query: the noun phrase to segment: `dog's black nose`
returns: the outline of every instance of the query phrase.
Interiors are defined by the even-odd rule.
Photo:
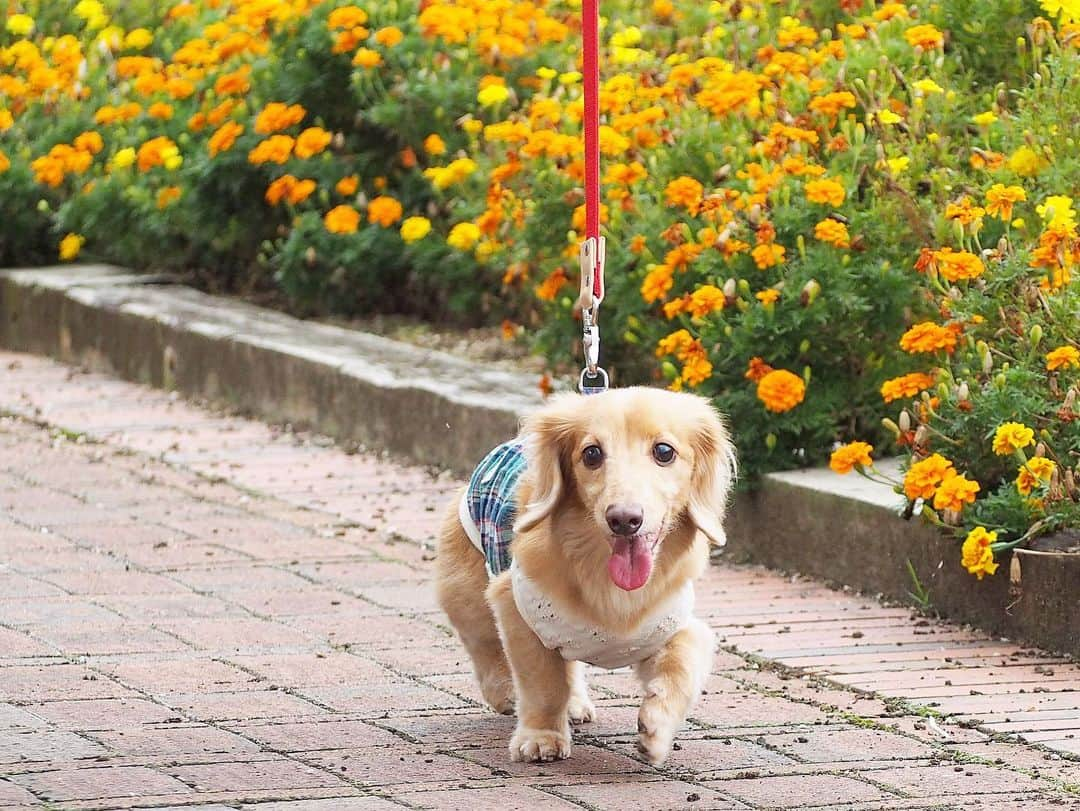
[[[615,535],[624,536],[632,536],[640,530],[643,522],[643,509],[641,505],[635,504],[613,504],[607,508],[605,515],[608,526]]]

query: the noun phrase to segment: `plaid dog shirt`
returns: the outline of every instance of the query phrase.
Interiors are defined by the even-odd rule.
[[[513,440],[496,447],[483,459],[473,473],[459,506],[459,515],[462,525],[470,539],[484,555],[489,575],[493,577],[508,569],[511,562],[510,547],[516,510],[516,490],[519,479],[526,466],[526,460],[521,440]]]

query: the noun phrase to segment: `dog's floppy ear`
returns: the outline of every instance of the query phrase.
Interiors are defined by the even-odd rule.
[[[532,485],[527,504],[519,505],[520,512],[514,524],[514,532],[521,532],[532,528],[551,515],[563,496],[565,488],[563,466],[568,444],[573,432],[573,423],[569,415],[571,409],[582,395],[566,394],[557,398],[549,405],[524,420],[522,430],[528,467],[526,473]]]
[[[695,417],[697,422],[692,441],[695,454],[695,463],[691,484],[691,496],[688,510],[690,519],[703,534],[716,546],[726,545],[726,534],[723,528],[723,520],[731,487],[737,475],[737,463],[735,451],[728,432],[721,418],[711,406],[703,401]]]

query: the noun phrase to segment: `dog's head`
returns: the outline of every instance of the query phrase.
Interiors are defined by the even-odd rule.
[[[607,545],[609,577],[619,588],[632,591],[648,583],[655,559],[667,534],[685,522],[690,522],[714,543],[722,546],[726,540],[722,524],[728,493],[736,472],[735,453],[722,419],[705,399],[694,395],[647,388],[626,388],[590,396],[562,395],[526,420],[524,426],[532,487],[530,502],[522,507],[514,530],[523,533],[553,515],[565,502],[576,502],[581,520],[590,524],[583,535]]]

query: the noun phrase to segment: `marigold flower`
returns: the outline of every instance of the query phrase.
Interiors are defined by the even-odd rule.
[[[152,44],[154,37],[152,32],[145,28],[134,28],[125,35],[123,43],[125,48],[135,50],[143,50]]]
[[[287,105],[280,102],[271,102],[266,105],[256,118],[254,131],[261,134],[271,134],[288,128],[301,122],[307,113],[300,104]]]
[[[479,227],[471,222],[462,222],[453,226],[448,235],[446,240],[448,245],[462,251],[466,251],[471,250],[481,237],[481,231]]]
[[[335,191],[343,196],[349,196],[355,194],[358,188],[359,182],[359,177],[355,174],[341,178],[335,185]]]
[[[650,304],[666,297],[673,285],[673,277],[674,269],[669,265],[661,264],[652,267],[643,281],[640,290],[641,295],[644,301]]]
[[[536,297],[544,301],[554,301],[559,292],[569,281],[565,269],[561,267],[558,267],[534,289]]]
[[[838,115],[845,109],[854,109],[856,105],[856,99],[853,93],[846,91],[838,91],[814,98],[809,102],[808,107],[810,111],[824,114],[833,117]]]
[[[11,165],[10,160],[4,152],[0,151],[0,174],[1,174],[9,170]]]
[[[63,261],[69,261],[74,260],[78,256],[85,241],[85,237],[73,233],[69,233],[59,242],[59,258]]]
[[[360,216],[358,211],[350,206],[344,205],[339,205],[327,212],[324,217],[324,224],[327,231],[331,233],[343,234],[356,232],[360,221]]]
[[[969,480],[960,474],[955,474],[944,479],[938,488],[934,496],[933,507],[938,510],[947,510],[959,513],[965,505],[975,502],[975,494],[981,490],[980,485],[976,482]]]
[[[111,163],[112,168],[117,169],[121,169],[129,167],[135,162],[136,156],[136,152],[134,148],[130,147],[126,147],[117,151],[113,157]]]
[[[408,244],[421,240],[430,232],[432,227],[429,219],[422,216],[413,216],[404,220],[400,229],[400,235],[403,241]]]
[[[170,120],[174,114],[174,108],[170,104],[163,102],[157,102],[147,107],[147,116],[161,120]]]
[[[966,226],[981,220],[985,212],[983,208],[974,205],[970,197],[966,195],[955,203],[949,203],[946,208],[945,213],[946,219],[956,221]]]
[[[671,333],[658,341],[656,352],[656,357],[662,357],[668,355],[672,355],[678,357],[682,357],[695,345],[696,341],[687,329],[680,329]]]
[[[365,10],[356,6],[344,6],[331,11],[327,19],[327,26],[332,30],[351,28],[365,24],[368,19],[368,15]]]
[[[920,47],[925,51],[943,47],[944,43],[944,36],[941,31],[931,24],[922,24],[913,26],[905,31],[904,36],[907,42],[913,47]]]
[[[87,131],[82,133],[74,139],[72,143],[75,149],[92,154],[97,154],[103,149],[104,143],[100,134],[95,131]]]
[[[700,207],[704,194],[704,186],[696,179],[686,176],[682,176],[669,182],[665,188],[664,195],[666,204],[670,206],[681,206],[687,209],[691,215],[696,215]]]
[[[780,291],[773,288],[769,288],[758,292],[754,295],[764,306],[773,305],[780,297]]]
[[[979,257],[967,251],[953,251],[949,247],[933,252],[933,258],[941,276],[949,281],[967,280],[979,277],[985,270],[983,263]]]
[[[403,211],[401,203],[390,196],[379,196],[372,200],[368,206],[367,216],[369,223],[377,224],[387,229],[402,218]]]
[[[1034,457],[1018,468],[1018,476],[1016,480],[1017,491],[1022,495],[1028,495],[1037,487],[1050,481],[1056,468],[1056,462],[1044,457]]]
[[[367,48],[359,48],[356,52],[353,58],[352,63],[357,66],[367,69],[375,68],[382,64],[383,60],[382,55],[377,51]]]
[[[882,384],[880,391],[885,403],[889,403],[899,399],[911,397],[934,385],[934,378],[930,375],[922,373],[910,373],[899,377],[888,380]]]
[[[172,140],[165,136],[160,136],[143,143],[137,151],[137,163],[139,170],[144,172],[158,166],[163,166],[167,169],[173,169],[179,166],[180,157],[178,148]]]
[[[814,234],[815,238],[821,241],[832,245],[838,248],[848,248],[850,245],[850,236],[847,226],[843,223],[831,218],[827,218],[815,224]]]
[[[236,122],[230,121],[223,124],[219,129],[214,132],[208,140],[208,151],[211,157],[213,157],[232,148],[238,136],[243,133],[244,127]]]
[[[302,131],[297,138],[294,147],[294,154],[299,158],[304,159],[309,158],[321,152],[328,146],[332,139],[331,133],[319,127],[311,127]]]
[[[751,255],[757,267],[763,270],[781,263],[785,260],[786,250],[783,246],[775,244],[760,244],[753,248]]]
[[[689,311],[694,317],[704,317],[716,311],[722,310],[726,303],[725,296],[722,290],[713,285],[706,284],[697,288],[690,296]]]
[[[766,409],[775,413],[782,413],[790,410],[802,403],[805,397],[806,386],[802,378],[787,370],[780,369],[768,372],[757,382],[757,396],[763,403]]]
[[[992,449],[996,455],[1006,455],[1011,454],[1034,443],[1034,431],[1030,428],[1021,423],[1013,422],[1007,422],[998,427],[993,438]]]
[[[1046,355],[1046,367],[1048,371],[1055,371],[1068,368],[1080,368],[1080,350],[1070,345],[1064,345],[1048,352]]]
[[[1007,186],[997,182],[986,192],[986,212],[1004,221],[1012,220],[1014,203],[1027,200],[1023,187],[1013,185]]]
[[[251,164],[256,165],[270,162],[279,164],[283,164],[290,158],[295,141],[291,136],[283,135],[274,135],[258,143],[248,154],[248,160]]]
[[[1022,177],[1033,177],[1039,173],[1045,164],[1045,160],[1031,148],[1025,145],[1020,147],[1008,158],[1007,165],[1009,170]]]
[[[697,351],[688,354],[683,362],[683,367],[681,373],[681,382],[691,387],[696,387],[712,376],[713,367],[701,345],[697,342]]]
[[[811,202],[830,205],[834,207],[841,205],[845,198],[845,189],[838,181],[828,178],[823,178],[809,181],[805,185],[806,198]]]
[[[1046,198],[1043,204],[1036,206],[1036,211],[1046,224],[1046,229],[1071,229],[1076,227],[1076,213],[1072,207],[1073,201],[1071,197],[1060,195],[1053,195]]]
[[[860,441],[856,441],[837,448],[831,455],[829,465],[834,472],[843,475],[850,473],[856,467],[870,467],[873,463],[871,452],[873,448],[870,444]]]
[[[509,91],[504,85],[493,84],[485,87],[478,92],[477,97],[478,103],[483,107],[494,107],[506,101],[509,96]]]
[[[773,371],[773,367],[764,362],[761,357],[755,356],[750,359],[747,370],[744,375],[746,379],[756,383],[768,374]]]
[[[913,326],[905,332],[900,341],[901,348],[910,353],[929,353],[941,350],[951,354],[955,349],[957,341],[956,331],[952,328],[940,326],[931,322],[922,322]]]
[[[423,144],[424,151],[429,155],[435,156],[445,154],[447,150],[446,144],[438,134],[433,133],[426,137]]]
[[[403,40],[404,35],[400,28],[393,25],[377,30],[374,37],[376,42],[386,47],[391,48],[399,44]]]
[[[904,477],[904,491],[908,498],[914,500],[920,498],[926,500],[932,498],[939,484],[948,477],[957,475],[953,467],[953,463],[939,454],[935,453],[925,459],[911,465]]]
[[[980,581],[985,574],[993,575],[999,566],[994,561],[992,545],[997,539],[997,532],[988,532],[984,526],[978,526],[969,532],[962,546],[962,564],[970,574],[976,575]]]
[[[10,16],[6,19],[5,27],[8,32],[19,37],[26,37],[34,30],[35,22],[33,18],[26,14],[17,13]]]

